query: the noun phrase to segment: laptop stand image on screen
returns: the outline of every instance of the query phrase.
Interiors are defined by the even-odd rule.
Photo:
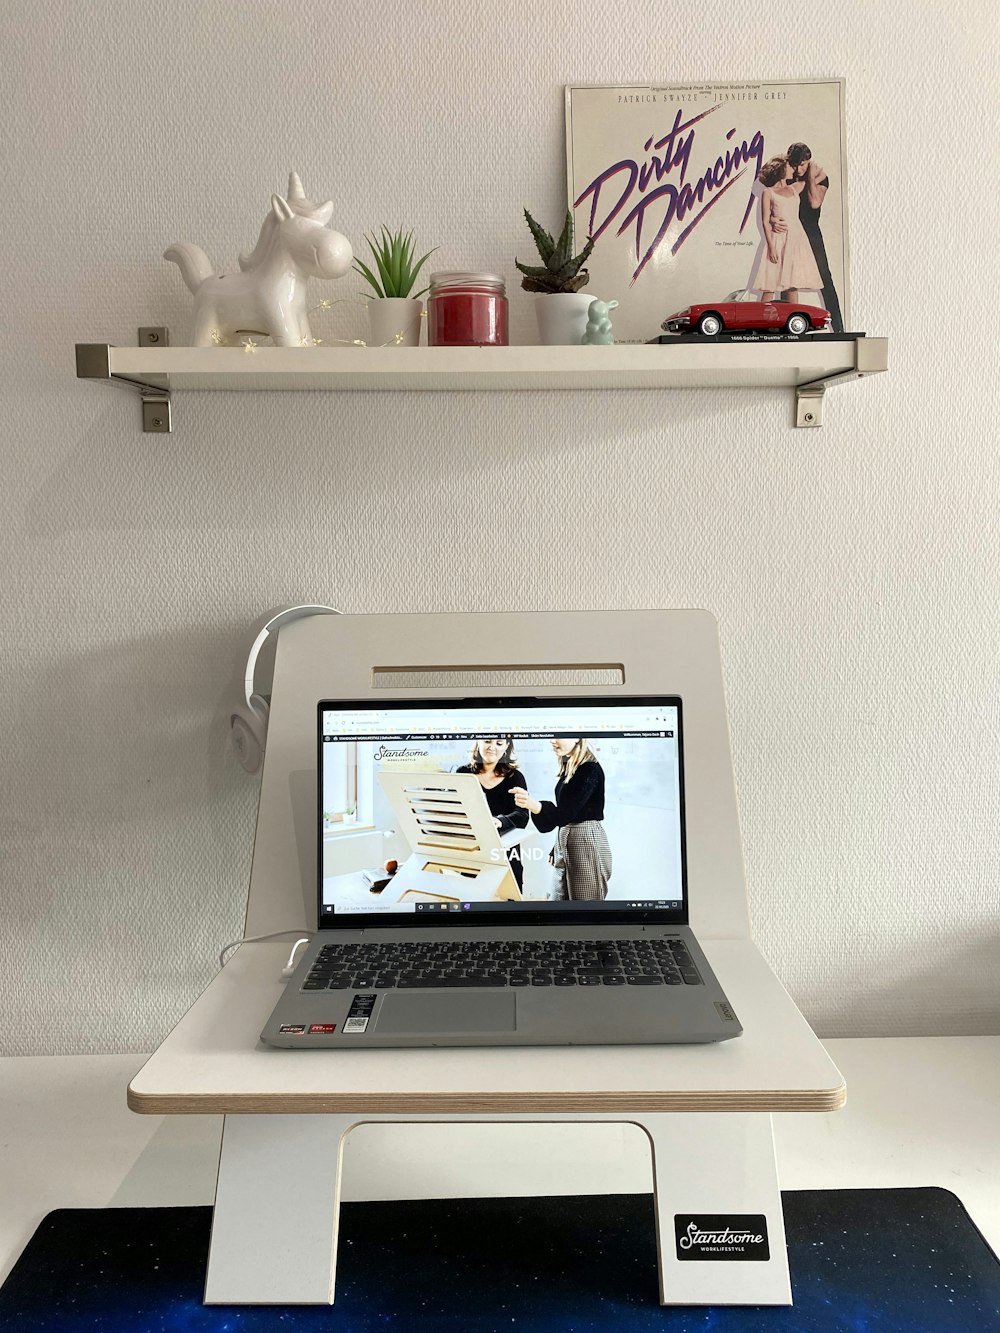
[[[517,834],[501,839],[478,778],[473,774],[459,774],[380,771],[377,776],[401,830],[413,853],[395,872],[382,891],[382,902],[431,902],[460,904],[464,901],[519,901],[522,895],[505,856],[506,847],[516,844]]]

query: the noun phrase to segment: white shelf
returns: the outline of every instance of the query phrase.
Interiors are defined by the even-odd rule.
[[[599,347],[409,348],[219,348],[159,347],[118,348],[100,344],[77,345],[78,377],[122,382],[163,403],[173,391],[494,391],[792,387],[820,408],[823,391],[829,384],[887,370],[887,340],[881,337],[850,340],[806,339],[795,341],[705,343],[685,340],[670,344]],[[821,424],[815,417],[803,422],[801,409],[799,424]]]

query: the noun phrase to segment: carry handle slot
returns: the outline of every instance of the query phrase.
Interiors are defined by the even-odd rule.
[[[371,669],[371,684],[373,689],[519,689],[554,687],[570,689],[591,686],[621,686],[625,684],[624,664],[592,663],[588,664],[518,664],[500,667],[483,665],[458,667],[441,665],[407,666],[376,666]]]

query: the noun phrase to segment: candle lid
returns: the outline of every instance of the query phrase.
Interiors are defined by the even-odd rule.
[[[505,285],[503,277],[492,273],[474,272],[456,272],[434,272],[430,276],[430,282],[432,289],[473,286],[474,287],[494,287],[502,290]]]

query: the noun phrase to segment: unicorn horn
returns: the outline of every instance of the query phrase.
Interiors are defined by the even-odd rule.
[[[294,171],[290,173],[287,199],[292,203],[298,203],[305,202],[305,196],[302,184],[298,175]]]

